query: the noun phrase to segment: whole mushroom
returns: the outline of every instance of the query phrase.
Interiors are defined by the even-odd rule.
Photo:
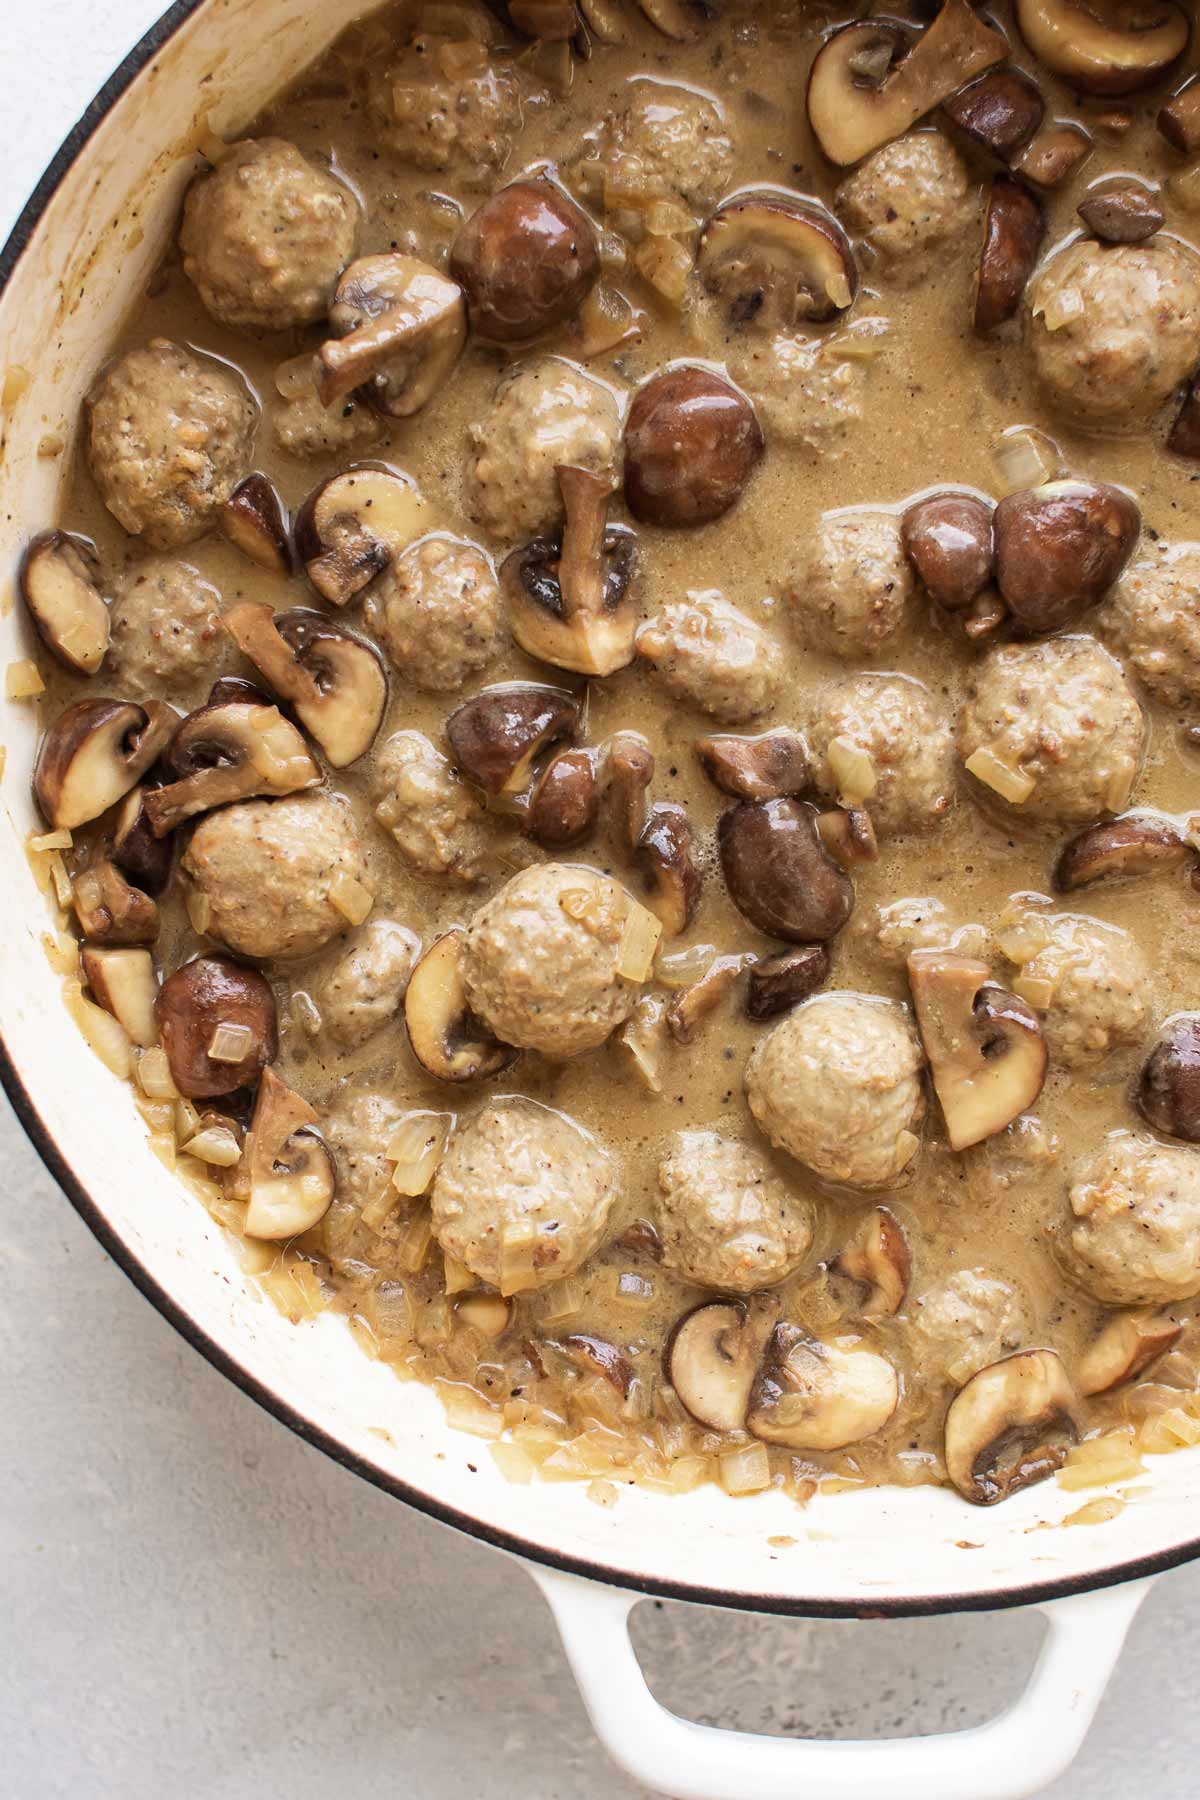
[[[598,278],[600,266],[597,232],[589,219],[566,193],[545,177],[514,182],[494,192],[461,228],[451,251],[450,271],[465,291],[471,325],[479,335],[501,342],[521,342],[538,336],[574,316]]]
[[[656,375],[643,385],[632,402],[625,427],[625,496],[631,512],[642,522],[669,527],[691,527],[713,522],[736,504],[764,454],[764,437],[752,404],[745,394],[709,369],[682,363]]]
[[[253,1083],[278,1052],[278,1032],[275,1000],[269,983],[262,974],[221,956],[203,956],[181,966],[162,983],[156,1002],[156,1019],[174,1082],[180,1093],[190,1099],[219,1097]]]

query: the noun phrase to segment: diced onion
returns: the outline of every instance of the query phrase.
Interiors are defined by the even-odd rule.
[[[1041,316],[1047,331],[1052,333],[1082,316],[1085,310],[1083,298],[1078,289],[1066,286],[1053,292],[1041,309]]]
[[[617,967],[621,976],[634,982],[645,982],[653,970],[655,956],[663,931],[663,924],[653,913],[635,901],[630,901],[618,951]]]
[[[301,989],[295,989],[291,995],[290,1008],[294,1022],[310,1037],[317,1037],[322,1027],[322,1018],[318,1007],[309,994]]]
[[[29,841],[29,849],[35,852],[45,852],[72,848],[72,832],[64,829],[49,832],[45,834],[32,836]]]
[[[620,1271],[613,1277],[613,1300],[626,1309],[643,1310],[652,1304],[654,1297],[654,1284],[652,1280],[632,1271]]]
[[[1139,1433],[1139,1444],[1147,1454],[1160,1454],[1174,1450],[1184,1445],[1190,1446],[1200,1442],[1200,1421],[1178,1407],[1154,1415],[1141,1426]]]
[[[186,908],[190,923],[197,934],[202,936],[207,933],[211,919],[211,904],[207,895],[197,888],[189,888],[186,897]]]
[[[6,676],[6,687],[7,697],[12,700],[17,700],[35,697],[44,692],[45,684],[35,662],[25,659],[10,663],[7,667]]]
[[[68,1010],[89,1046],[110,1071],[118,1077],[128,1078],[132,1066],[132,1046],[128,1034],[116,1019],[83,995],[78,983],[68,982],[64,988],[64,998]]]
[[[527,1485],[532,1481],[536,1465],[526,1449],[519,1444],[508,1441],[497,1441],[490,1446],[491,1454],[505,1479],[514,1484]]]
[[[470,1269],[447,1252],[443,1250],[443,1263],[444,1267],[443,1286],[447,1295],[464,1292],[477,1286],[476,1278]]]
[[[184,1152],[211,1166],[226,1168],[231,1167],[238,1163],[242,1155],[241,1147],[235,1134],[230,1128],[218,1126],[207,1126],[180,1146]]]
[[[216,1026],[206,1052],[211,1061],[232,1065],[240,1063],[244,1060],[251,1046],[253,1034],[247,1025],[221,1022]]]
[[[1019,805],[1027,801],[1034,791],[1036,784],[1035,780],[1025,772],[1013,768],[1005,762],[988,746],[981,746],[965,762],[966,770],[1010,803]]]
[[[576,1277],[572,1276],[562,1279],[548,1286],[543,1292],[542,1299],[543,1305],[542,1318],[545,1323],[552,1324],[573,1317],[581,1310],[584,1299],[583,1283]]]
[[[691,986],[704,975],[717,953],[715,945],[707,943],[692,944],[684,949],[662,952],[657,956],[654,971],[655,979],[664,986],[673,989],[682,989]]]
[[[1089,1525],[1107,1523],[1124,1511],[1126,1502],[1117,1496],[1102,1496],[1085,1504],[1066,1516],[1061,1522],[1065,1525]]]
[[[666,1009],[661,999],[647,995],[638,1004],[631,1015],[618,1030],[613,1040],[615,1047],[626,1054],[639,1078],[650,1093],[659,1094],[662,1090],[662,1062],[667,1044]]]
[[[329,897],[331,904],[353,925],[361,924],[368,916],[374,904],[374,896],[365,885],[343,871],[339,871],[330,882]]]
[[[505,1300],[495,1295],[477,1294],[459,1301],[456,1313],[465,1323],[488,1338],[499,1338],[507,1328],[511,1315],[511,1308]]]
[[[1062,471],[1062,457],[1058,445],[1044,433],[1034,427],[1012,427],[1001,434],[994,451],[994,459],[1005,495],[1029,487],[1033,487],[1055,479]]]
[[[682,301],[693,262],[691,253],[681,244],[672,238],[648,237],[635,251],[633,261],[638,271],[663,299],[677,305]]]
[[[404,1284],[398,1281],[385,1281],[378,1284],[368,1296],[367,1304],[371,1326],[380,1339],[408,1339],[411,1331],[411,1305]]]
[[[360,1215],[362,1223],[377,1234],[381,1232],[399,1204],[399,1198],[394,1188],[388,1183],[367,1201],[362,1208]]]
[[[177,1140],[182,1144],[190,1137],[196,1135],[202,1127],[198,1110],[191,1101],[181,1096],[174,1104],[174,1127]]]
[[[398,1192],[411,1197],[420,1196],[428,1190],[443,1156],[455,1121],[453,1114],[428,1111],[414,1111],[405,1115],[390,1136],[385,1152],[387,1159],[394,1162],[393,1183]]]
[[[444,1406],[447,1424],[452,1428],[486,1439],[499,1439],[505,1430],[502,1411],[474,1390],[461,1384],[438,1379],[434,1384]]]
[[[60,852],[50,852],[48,859],[49,871],[57,902],[65,910],[71,906],[73,898],[73,886]]]
[[[537,1233],[533,1219],[521,1219],[509,1223],[502,1229],[500,1245],[500,1274],[499,1285],[501,1294],[507,1296],[524,1290],[535,1285],[534,1256]]]
[[[859,806],[874,792],[877,785],[877,776],[871,756],[848,737],[839,736],[832,739],[828,747],[828,761],[839,791],[839,799],[844,806]]]
[[[410,1222],[399,1244],[399,1259],[402,1267],[411,1273],[417,1273],[424,1267],[433,1237],[432,1222],[428,1207],[421,1207]]]
[[[1020,976],[1012,982],[1013,992],[1035,1010],[1044,1012],[1052,1005],[1056,985],[1047,978]]]
[[[274,372],[274,384],[277,392],[284,401],[298,400],[315,392],[314,361],[312,352],[306,352],[281,363]]]
[[[725,1492],[732,1496],[761,1491],[770,1485],[771,1475],[768,1452],[764,1445],[757,1443],[726,1451],[718,1458],[718,1471],[720,1483]]]
[[[148,1098],[162,1100],[178,1098],[178,1091],[172,1078],[166,1053],[161,1047],[144,1050],[136,1065],[136,1072],[138,1083]]]
[[[619,1496],[617,1488],[608,1480],[597,1478],[590,1482],[585,1491],[586,1498],[602,1508],[608,1509],[615,1506]]]

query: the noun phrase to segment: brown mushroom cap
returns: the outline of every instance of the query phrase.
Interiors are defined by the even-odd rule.
[[[716,734],[695,740],[694,749],[706,776],[722,792],[738,799],[766,800],[802,794],[810,787],[811,772],[806,746],[796,733],[781,728],[758,736]]]
[[[1036,1100],[1045,1079],[1047,1060],[1045,1040],[1036,1013],[1023,1001],[994,983],[988,965],[946,949],[915,950],[908,958],[908,971],[919,1030],[953,1150],[962,1150],[1002,1130]]]
[[[336,1190],[336,1169],[331,1152],[316,1132],[317,1116],[312,1107],[278,1078],[270,1067],[263,1070],[243,1160],[248,1165],[249,1191],[245,1228],[249,1236],[270,1240],[281,1240],[297,1236],[317,1225],[328,1209]]]
[[[1139,1077],[1135,1097],[1139,1112],[1156,1129],[1191,1143],[1200,1143],[1200,1013],[1181,1013],[1168,1020]]]
[[[663,1359],[666,1376],[684,1408],[702,1425],[713,1431],[743,1430],[750,1394],[761,1357],[779,1315],[779,1301],[770,1295],[760,1295],[743,1302],[710,1302],[694,1309],[679,1320],[667,1341]]]
[[[827,944],[802,944],[754,963],[749,970],[746,1004],[747,1015],[756,1022],[780,1016],[812,996],[828,979],[832,960]]]
[[[1058,892],[1072,892],[1102,880],[1135,878],[1198,863],[1197,852],[1171,818],[1147,813],[1130,813],[1086,827],[1065,845],[1054,868],[1053,883]]]
[[[990,186],[978,272],[974,320],[975,330],[985,334],[1016,315],[1027,284],[1038,259],[1046,227],[1040,203],[1027,186],[1009,176],[997,176]]]
[[[158,936],[161,921],[156,903],[147,893],[129,883],[113,862],[100,855],[74,878],[72,885],[72,904],[86,941],[107,945],[141,945],[153,942]]]
[[[63,665],[81,675],[94,675],[103,663],[110,641],[110,616],[98,585],[99,569],[94,547],[87,541],[53,529],[35,536],[25,551],[18,574],[19,590],[41,639]]]
[[[732,902],[755,927],[771,936],[806,945],[829,940],[846,924],[854,905],[854,883],[828,854],[818,833],[816,809],[791,798],[762,802],[744,801],[722,813],[718,827],[718,847],[723,875]]]
[[[163,787],[147,790],[142,804],[154,835],[163,836],[187,819],[232,801],[261,795],[280,796],[316,785],[323,778],[300,733],[274,706],[232,701],[217,705],[205,705],[187,716],[178,726],[168,751],[169,766],[180,779]]]
[[[1166,1315],[1126,1311],[1110,1319],[1083,1353],[1076,1368],[1076,1389],[1085,1398],[1104,1393],[1144,1372],[1156,1359],[1175,1346],[1182,1334],[1183,1326]]]
[[[550,760],[531,790],[525,821],[525,834],[545,848],[558,849],[578,843],[595,829],[599,812],[599,791],[593,751],[581,748],[561,751]]]
[[[992,508],[975,495],[948,493],[931,495],[912,504],[903,515],[901,530],[903,549],[932,599],[946,610],[956,612],[969,608],[993,579]]]
[[[469,1010],[461,968],[463,930],[457,927],[435,940],[415,967],[405,994],[405,1020],[412,1052],[424,1069],[438,1080],[457,1082],[486,1078],[500,1072],[515,1060],[516,1050],[497,1041]]]
[[[1154,235],[1164,223],[1164,214],[1154,195],[1143,187],[1124,184],[1119,187],[1093,191],[1077,207],[1077,213],[1095,237],[1104,242],[1117,244],[1140,243]]]
[[[89,943],[81,948],[80,963],[84,978],[98,1004],[115,1017],[125,1030],[132,1043],[144,1048],[152,1047],[158,1039],[155,1009],[158,986],[153,960],[149,951],[143,948],[108,948]]]
[[[240,601],[222,613],[222,623],[244,655],[260,669],[277,693],[291,704],[302,725],[315,738],[333,768],[347,767],[370,749],[385,714],[389,689],[383,660],[376,647],[325,614],[309,609],[294,609],[274,616],[268,604]]]
[[[322,344],[316,356],[317,390],[323,404],[330,407],[360,389],[375,409],[387,417],[407,418],[422,410],[452,372],[466,341],[466,311],[461,288],[432,266],[405,254],[390,252],[359,258],[342,271],[328,317],[334,335]]]
[[[630,510],[638,520],[665,527],[689,527],[708,523],[722,516],[737,502],[764,453],[764,437],[749,397],[709,369],[685,363],[668,369],[646,381],[634,397],[625,426],[625,497]]]
[[[621,1396],[628,1396],[634,1382],[634,1370],[631,1361],[609,1341],[593,1334],[574,1333],[548,1342],[584,1373],[598,1375],[609,1382]]]
[[[1190,34],[1187,14],[1171,0],[1126,0],[1118,7],[1101,0],[1016,0],[1016,22],[1027,45],[1045,66],[1081,92],[1099,95],[1122,95],[1149,86],[1164,76],[1186,49]]]
[[[428,507],[410,479],[382,465],[366,463],[353,466],[322,481],[307,497],[296,516],[294,530],[296,552],[312,585],[322,598],[339,607],[347,604],[427,529]]]
[[[642,874],[647,904],[661,922],[667,936],[683,933],[691,921],[699,901],[702,883],[694,852],[693,835],[685,810],[681,806],[665,803],[652,806],[634,852],[634,859]]]
[[[85,698],[68,707],[45,736],[39,750],[33,781],[35,798],[47,822],[54,828],[73,829],[98,817],[121,798],[158,759],[179,722],[173,708],[153,700],[144,706],[106,698]]]
[[[795,1324],[776,1325],[752,1389],[746,1417],[746,1429],[762,1440],[791,1448],[830,1451],[863,1440],[883,1428],[894,1413],[899,1400],[899,1380],[889,1360],[859,1343],[819,1342]]]
[[[695,266],[707,289],[725,303],[731,323],[742,324],[756,319],[775,328],[791,329],[801,322],[826,322],[850,307],[858,289],[858,270],[849,240],[837,220],[819,203],[785,188],[743,191],[722,202],[703,229]]]
[[[252,1084],[279,1053],[276,1006],[272,989],[263,975],[222,956],[201,956],[175,970],[162,984],[156,1001],[156,1018],[173,1079],[181,1094],[190,1099],[218,1097]]]
[[[527,655],[572,672],[603,678],[627,666],[633,658],[638,617],[635,583],[636,541],[629,530],[605,525],[612,483],[588,470],[564,464],[556,472],[563,503],[564,523],[561,539],[538,538],[508,555],[500,577],[513,636]]]
[[[501,342],[521,342],[540,335],[574,316],[596,281],[600,270],[598,235],[590,220],[565,192],[545,177],[514,182],[493,193],[460,229],[451,251],[450,271],[465,290],[471,326],[481,336]]]
[[[1186,155],[1194,154],[1200,147],[1200,80],[1193,78],[1161,108],[1156,121],[1159,131],[1173,147]]]
[[[1015,166],[1023,177],[1043,189],[1054,189],[1067,180],[1090,154],[1094,146],[1091,137],[1080,125],[1069,122],[1059,122],[1040,131],[1018,158]]]
[[[1057,1434],[1069,1444],[1078,1441],[1076,1397],[1059,1357],[1049,1349],[1021,1350],[979,1370],[952,1400],[945,1424],[945,1461],[950,1480],[964,1498],[978,1505],[991,1505],[1053,1473],[1065,1461],[1066,1445],[1049,1442],[1047,1434]]]
[[[257,565],[282,576],[290,575],[293,567],[288,516],[278,493],[267,477],[259,472],[253,472],[239,483],[221,509],[219,526],[226,539]]]
[[[172,870],[174,847],[170,837],[156,837],[146,814],[144,802],[147,788],[140,786],[131,790],[117,808],[113,821],[111,855],[112,861],[148,895],[157,896],[166,888]]]
[[[1061,480],[1011,494],[999,502],[993,518],[997,581],[1001,593],[1013,616],[1030,632],[1054,631],[1077,619],[1083,610],[1099,601],[1120,575],[1138,541],[1142,521],[1137,503],[1119,487],[1079,480]]]
[[[1027,76],[1012,68],[997,68],[944,101],[943,111],[954,125],[975,143],[1005,162],[1011,161],[1036,133],[1045,115],[1045,104],[1039,89]]]
[[[446,734],[458,769],[488,794],[517,794],[525,787],[535,758],[553,743],[576,734],[581,718],[579,702],[565,690],[534,683],[512,682],[487,687],[455,709],[446,721]]]
[[[614,733],[608,744],[605,765],[607,792],[614,828],[623,847],[632,851],[640,838],[648,816],[647,794],[655,772],[655,758],[644,738],[630,730]]]
[[[911,1271],[911,1257],[903,1229],[895,1216],[886,1206],[876,1206],[868,1213],[854,1236],[835,1259],[834,1268],[868,1290],[860,1311],[863,1318],[889,1317],[898,1312],[907,1292]]]

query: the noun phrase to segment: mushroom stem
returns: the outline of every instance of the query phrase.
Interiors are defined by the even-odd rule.
[[[556,472],[564,513],[564,521],[559,568],[559,582],[564,616],[569,619],[579,616],[596,616],[603,610],[605,595],[604,543],[609,499],[613,489],[610,481],[585,468],[561,464]]]

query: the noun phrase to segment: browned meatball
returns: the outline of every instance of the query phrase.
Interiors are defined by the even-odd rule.
[[[796,632],[803,646],[848,660],[874,657],[900,637],[910,622],[916,589],[912,568],[902,548],[899,520],[889,514],[858,510],[826,514],[801,542],[797,559],[785,589],[785,600]]]
[[[978,208],[967,167],[959,152],[940,133],[921,129],[891,143],[870,155],[839,187],[834,204],[850,232],[860,235],[876,251],[885,274],[905,286],[944,271],[950,254],[965,247],[971,236]]]
[[[864,806],[878,833],[887,834],[930,828],[946,815],[953,800],[955,780],[953,738],[950,726],[924,685],[907,676],[868,673],[837,680],[819,695],[805,731],[812,755],[815,786],[826,798]],[[869,759],[873,784],[868,793],[845,793],[842,772],[848,751],[852,762],[860,752]]]
[[[1200,1154],[1195,1149],[1164,1145],[1139,1132],[1117,1131],[1075,1172],[1068,1195],[1070,1217],[1058,1245],[1063,1262],[1073,1277],[1097,1299],[1114,1306],[1164,1305],[1200,1294]]]
[[[132,697],[158,697],[164,693],[197,701],[202,686],[211,682],[225,647],[220,621],[220,595],[193,565],[174,556],[148,558],[132,565],[118,581],[111,613],[111,666],[123,692]]]
[[[794,1197],[760,1151],[710,1130],[676,1132],[659,1166],[659,1214],[665,1262],[686,1280],[727,1292],[750,1292],[781,1282],[802,1263],[812,1244],[814,1220],[812,1203]]]
[[[434,534],[407,550],[372,586],[364,610],[365,622],[402,676],[421,688],[435,692],[455,690],[495,657],[500,637],[500,591],[491,560],[474,545],[443,534]]]
[[[486,44],[472,40],[455,40],[419,32],[392,65],[375,69],[370,80],[369,105],[383,143],[394,155],[422,170],[443,173],[473,189],[489,185],[508,158],[521,118],[521,93],[513,72],[493,61]]]

